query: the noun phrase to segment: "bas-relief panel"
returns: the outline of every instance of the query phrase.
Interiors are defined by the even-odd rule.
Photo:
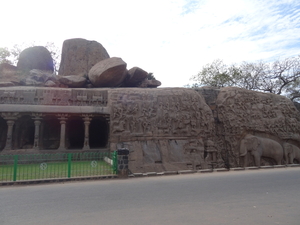
[[[44,105],[79,106],[107,106],[107,90],[99,90],[77,89],[39,88],[28,88],[24,89],[20,88],[16,89],[8,88],[0,88],[0,104],[9,104],[40,105]]]
[[[194,91],[186,90],[169,90],[131,91],[122,89],[124,91],[116,91],[112,93],[110,98],[111,102],[111,133],[115,136],[123,136],[125,135],[131,137],[139,136],[172,137],[182,137],[199,136],[203,137],[210,136],[214,133],[214,123],[211,111],[204,101],[204,99]]]
[[[130,156],[132,168],[135,172],[143,172],[143,168],[161,168],[156,164],[160,164],[165,170],[172,169],[201,169],[209,167],[211,162],[218,160],[217,145],[214,144],[215,140],[215,125],[211,110],[205,102],[204,98],[195,91],[183,89],[130,90],[126,89],[111,91],[109,95],[111,112],[111,143],[127,143],[130,150],[132,150]],[[139,162],[134,159],[143,157]],[[143,155],[138,157],[141,153]]]
[[[226,151],[230,159],[235,166],[239,164],[239,148],[241,140],[247,133],[256,134],[274,139],[280,143],[289,140],[300,141],[299,133],[300,129],[300,122],[299,113],[296,109],[291,101],[281,96],[256,92],[235,88],[222,89],[217,100],[217,105],[218,119],[220,122],[217,126],[216,130],[219,137],[224,136],[224,138],[220,140],[224,152]]]

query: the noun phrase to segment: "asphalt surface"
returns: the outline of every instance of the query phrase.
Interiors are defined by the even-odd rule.
[[[132,225],[165,224],[194,224],[239,225],[244,224],[267,225],[271,224],[300,225],[300,167],[296,168],[262,169],[253,171],[217,172],[209,174],[198,174],[163,176],[159,177],[137,178],[122,180],[105,180],[22,186],[0,187],[0,225],[6,225],[20,224],[25,225],[41,225],[112,224]]]

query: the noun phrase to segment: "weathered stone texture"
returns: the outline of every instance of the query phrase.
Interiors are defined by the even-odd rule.
[[[142,69],[138,67],[134,67],[129,70],[126,78],[124,81],[123,86],[128,87],[135,87],[139,86],[140,83],[147,78],[148,74],[147,72]]]
[[[19,60],[17,64],[17,69],[23,71],[29,71],[33,69],[37,69],[47,71],[53,72],[54,70],[53,60],[51,55],[50,53],[45,47],[41,46],[33,46],[35,47],[30,47],[24,50],[20,53]]]
[[[233,87],[218,89],[212,89],[207,87],[199,89],[173,88],[150,89],[136,88],[114,88],[76,89],[25,87],[1,87],[0,92],[0,140],[9,143],[8,147],[25,149],[33,147],[33,123],[40,121],[43,132],[42,147],[47,147],[59,151],[58,147],[61,140],[66,140],[65,148],[70,148],[75,144],[84,150],[89,149],[89,145],[107,147],[111,152],[124,146],[130,150],[129,159],[129,169],[133,172],[152,172],[207,169],[213,166],[217,168],[247,166],[258,166],[282,164],[300,163],[300,113],[289,99],[278,95],[261,93]],[[60,139],[59,135],[62,124],[66,124],[66,139]],[[14,131],[13,139],[6,138],[7,130]],[[83,130],[90,124],[90,136]],[[27,136],[26,130],[31,132],[32,136]],[[37,76],[36,81],[45,78]],[[9,148],[5,148],[5,153],[9,152]],[[96,141],[102,137],[101,143]],[[53,80],[49,79],[46,83]],[[0,147],[4,148],[3,143]]]
[[[110,91],[111,117],[111,144],[122,142],[127,143],[134,152],[130,154],[130,159],[143,157],[140,161],[130,160],[131,169],[135,171],[157,171],[167,167],[169,169],[185,169],[190,168],[194,169],[207,168],[207,164],[204,157],[204,147],[206,140],[210,139],[214,140],[215,127],[212,112],[205,102],[204,98],[195,91],[181,88],[176,88],[172,89],[157,89],[153,90],[133,89],[118,89]],[[134,142],[135,150],[131,146],[131,142]]]
[[[99,62],[90,69],[88,76],[91,83],[96,87],[116,87],[120,85],[126,77],[127,71],[126,67],[127,65],[121,58],[113,57],[112,58],[106,59]]]
[[[109,55],[104,47],[99,43],[95,41],[90,41],[79,38],[74,39],[70,39],[64,41],[62,49],[62,53],[59,71],[59,75],[87,75],[90,69],[97,63],[102,60],[109,58]]]
[[[68,76],[59,76],[58,79],[59,82],[68,86],[68,87],[75,88],[80,87],[84,87],[84,85],[85,85],[87,81],[85,77],[83,77],[75,75],[70,75]]]

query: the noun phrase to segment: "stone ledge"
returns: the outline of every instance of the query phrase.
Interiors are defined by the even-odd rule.
[[[274,169],[274,166],[262,166],[259,168],[264,169]]]
[[[142,177],[143,175],[143,173],[133,173],[133,176],[136,177]]]
[[[260,167],[245,167],[246,170],[256,170],[260,169]]]
[[[178,171],[178,174],[186,174],[191,173],[195,173],[198,171],[190,170],[182,170]]]
[[[214,171],[219,172],[227,172],[231,170],[225,168],[221,168],[219,169],[214,169]]]
[[[176,175],[179,173],[176,171],[164,171],[163,174],[166,175]]]
[[[290,167],[300,167],[300,164],[288,164],[285,166]]]
[[[145,174],[147,174],[147,176],[154,176],[158,174],[155,172],[149,172]]]
[[[196,172],[201,173],[211,173],[214,171],[211,169],[202,169],[204,170],[199,170]]]
[[[274,168],[286,168],[286,165],[274,165]]]
[[[236,168],[232,168],[229,170],[238,171],[244,171],[246,169],[243,167],[234,167]]]

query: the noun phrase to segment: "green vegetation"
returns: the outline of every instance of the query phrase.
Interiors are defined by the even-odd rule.
[[[205,65],[197,75],[192,76],[190,80],[194,81],[195,83],[187,87],[193,87],[208,86],[219,87],[234,86],[250,90],[259,91],[283,95],[293,100],[300,99],[300,86],[299,88],[300,80],[300,54],[299,56],[288,58],[270,63],[259,61],[261,62],[244,62],[238,65],[233,64],[231,65],[226,65],[222,60],[218,59],[209,64]]]
[[[63,178],[68,178],[68,162],[45,162],[39,163],[18,164],[17,168],[16,181],[25,180],[36,180],[40,179]],[[111,165],[101,160],[93,160],[91,161],[73,161],[71,164],[70,173],[70,177],[98,176],[115,174]],[[0,181],[13,181],[14,168],[14,164],[5,165],[1,164],[0,167]]]

